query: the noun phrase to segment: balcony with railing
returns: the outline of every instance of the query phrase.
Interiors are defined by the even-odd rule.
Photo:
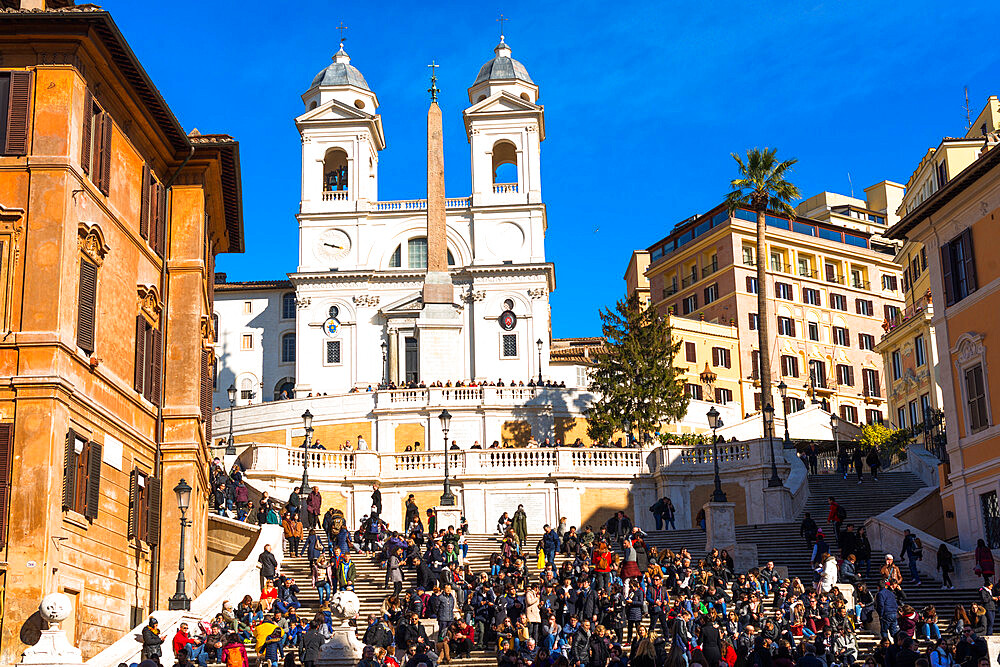
[[[411,200],[397,200],[379,201],[373,203],[373,209],[377,212],[416,211],[421,211],[426,210],[427,204],[427,199],[413,199]],[[447,208],[455,209],[464,208],[470,208],[472,201],[472,197],[464,197],[462,198],[446,198],[445,203]]]
[[[322,193],[322,201],[326,202],[331,201],[347,201],[349,198],[349,191],[345,189],[346,190],[324,190]]]
[[[698,281],[697,275],[692,275],[682,278],[681,285],[682,289],[687,287],[693,284]]]
[[[802,267],[798,267],[798,274],[800,277],[813,278],[813,279],[818,278],[819,272],[816,270]]]
[[[493,183],[493,193],[500,195],[517,194],[519,191],[519,187],[517,183]]]
[[[870,289],[870,281],[851,278],[850,286],[856,289],[866,290],[866,291]]]
[[[702,269],[702,278],[708,277],[713,274],[719,270],[718,264],[712,264],[707,266]]]
[[[664,288],[662,293],[664,299],[668,298],[674,295],[680,290],[675,286],[671,285],[671,286]]]
[[[835,275],[827,274],[825,277],[826,282],[828,282],[843,285],[847,282],[843,275]]]
[[[893,332],[914,319],[923,316],[929,317],[933,314],[931,302],[931,298],[929,294],[925,295],[912,304],[903,309],[898,311],[894,317],[885,320],[883,327],[885,333],[883,337],[889,336]]]

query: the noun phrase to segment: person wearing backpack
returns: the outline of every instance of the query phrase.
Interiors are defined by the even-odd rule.
[[[901,558],[907,558],[910,572],[910,576],[914,586],[920,586],[921,582],[918,567],[918,561],[922,559],[922,544],[917,536],[912,533],[909,529],[905,529],[904,534],[901,552]]]
[[[222,648],[222,661],[225,667],[248,667],[249,663],[245,645],[238,634],[234,633],[230,633],[227,637],[225,645]]]
[[[840,541],[842,525],[847,516],[846,511],[843,506],[836,502],[835,497],[829,496],[829,509],[827,521],[834,524],[834,526],[837,543],[839,545]]]

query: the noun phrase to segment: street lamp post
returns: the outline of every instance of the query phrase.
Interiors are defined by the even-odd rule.
[[[788,425],[788,415],[787,386],[782,379],[778,386],[779,391],[782,398],[783,408],[784,432],[783,448],[787,449],[791,448]]]
[[[770,479],[768,481],[768,487],[771,488],[781,487],[783,484],[777,471],[774,447],[773,439],[774,423],[774,407],[769,403],[763,407],[766,434],[769,441],[771,460],[771,466],[772,470]]]
[[[311,438],[313,431],[312,426],[313,416],[308,409],[302,414],[302,418],[305,429],[305,433],[303,457],[303,470],[300,489],[301,501],[301,511],[304,511],[309,491],[308,464],[309,458],[309,450],[311,443]]]
[[[720,414],[713,405],[707,414],[708,420],[708,424],[712,431],[713,444],[714,478],[714,482],[715,486],[712,497],[712,502],[721,503],[727,502],[727,497],[721,486],[721,480],[719,470],[716,430],[723,425],[720,418]]]
[[[388,372],[387,357],[388,345],[386,341],[382,341],[381,345],[383,365],[383,374],[382,387],[388,387]]]
[[[236,455],[236,450],[233,435],[233,411],[235,403],[236,391],[234,384],[231,384],[227,391],[230,406],[229,415],[230,413],[229,435],[225,452],[226,455]]]
[[[191,600],[186,593],[186,583],[184,571],[185,543],[185,530],[189,522],[186,518],[186,511],[189,506],[192,487],[182,478],[174,489],[177,499],[177,504],[181,514],[180,523],[179,558],[175,594],[168,600],[168,609],[189,611],[191,607]]]
[[[536,342],[537,347],[538,351],[538,366],[539,370],[538,375],[538,385],[540,386],[543,380],[542,377],[542,352],[543,342],[540,337]]]
[[[831,427],[835,442],[835,449],[839,463],[840,454],[839,435],[838,430],[839,420],[838,416],[833,412],[830,417],[830,421]]]
[[[450,413],[445,409],[440,413],[439,417],[444,439],[444,459],[445,463],[444,472],[444,491],[440,498],[440,502],[441,506],[448,507],[455,506],[456,499],[450,488],[449,462],[450,454],[448,447],[448,434],[451,418]]]

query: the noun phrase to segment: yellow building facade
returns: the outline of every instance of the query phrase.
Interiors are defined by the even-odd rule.
[[[189,596],[196,596],[208,586],[206,530],[209,458],[205,423],[211,419],[211,270],[215,253],[242,251],[242,219],[238,144],[227,135],[187,136],[133,55],[108,13],[71,3],[7,2],[0,28],[3,57],[0,86],[6,88],[0,163],[0,446],[0,572],[3,616],[0,631],[0,664],[16,664],[37,627],[37,605],[48,592],[65,592],[73,606],[63,628],[86,659],[121,637],[153,609],[165,607],[178,571],[180,515],[173,489],[183,477],[193,489],[184,557]]]
[[[927,174],[914,190],[922,195],[904,204],[905,216],[888,234],[922,248],[933,307],[930,316],[938,357],[937,377],[941,387],[945,420],[947,461],[941,468],[941,491],[946,538],[957,538],[964,549],[972,549],[981,538],[993,548],[1000,546],[1000,512],[997,499],[1000,492],[1000,417],[991,397],[1000,394],[1000,376],[990,368],[1000,365],[1000,271],[994,247],[1000,231],[1000,150],[996,150],[998,109],[996,98],[992,98],[963,141],[978,144],[971,162],[959,170],[947,147],[951,140],[945,139],[940,147],[926,155],[916,174]]]
[[[780,216],[767,215],[768,292],[774,307],[767,312],[773,337],[770,373],[776,385],[783,380],[788,387],[786,405],[788,412],[796,412],[814,399],[854,424],[883,420],[885,408],[882,358],[874,349],[884,320],[899,311],[902,301],[899,285],[900,269],[893,261],[893,248],[860,227],[848,227],[801,216],[793,221]],[[729,327],[738,341],[741,401],[746,415],[760,410],[757,328],[755,213],[741,209],[732,214],[722,205],[678,224],[668,236],[648,247],[650,267],[645,271],[651,302],[663,312]],[[639,278],[626,276],[626,284],[644,285]]]

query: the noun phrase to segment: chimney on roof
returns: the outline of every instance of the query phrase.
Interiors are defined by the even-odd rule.
[[[227,274],[223,272],[216,272],[214,275],[214,280],[215,284],[222,284],[227,282]]]

